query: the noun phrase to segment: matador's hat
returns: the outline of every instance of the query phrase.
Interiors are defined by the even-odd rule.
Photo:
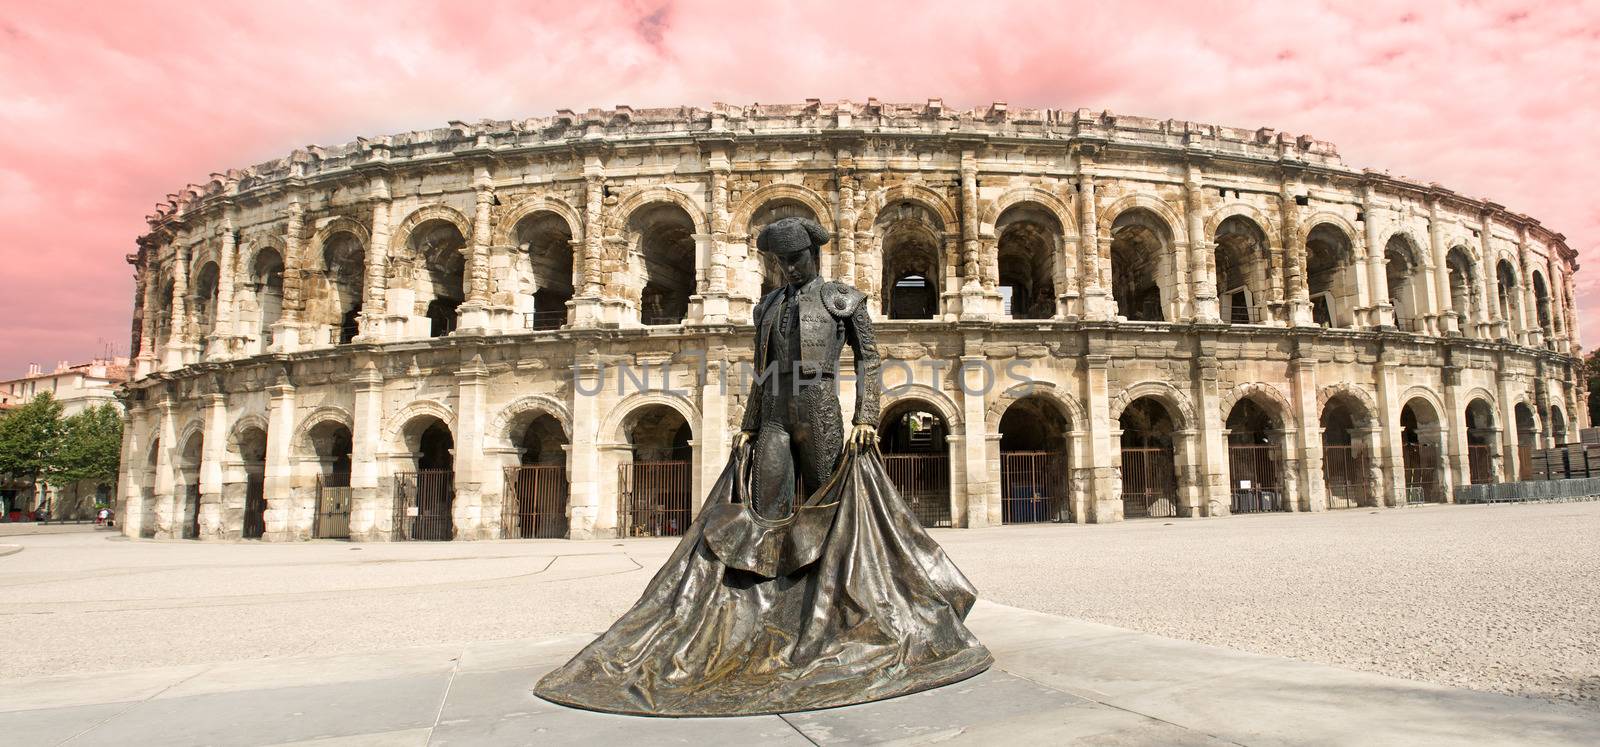
[[[780,256],[807,250],[824,245],[830,240],[831,236],[824,228],[815,221],[807,218],[790,217],[778,220],[766,226],[757,238],[757,247],[761,251]]]

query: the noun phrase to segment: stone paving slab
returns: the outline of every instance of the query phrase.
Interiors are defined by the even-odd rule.
[[[592,635],[409,648],[373,654],[273,659],[0,682],[0,741],[8,745],[314,745],[321,747],[397,745],[862,744],[1451,744],[1600,744],[1600,722],[1587,710],[1547,702],[1458,689],[1206,646],[982,602],[970,618],[972,629],[996,655],[997,667],[973,679],[931,692],[851,707],[782,716],[712,719],[656,719],[593,713],[548,703],[531,695],[533,682],[584,646]]]

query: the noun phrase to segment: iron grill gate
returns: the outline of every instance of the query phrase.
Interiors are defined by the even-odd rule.
[[[502,538],[565,538],[568,530],[567,504],[568,500],[568,483],[564,464],[508,467],[505,471],[505,488],[503,493]]]
[[[452,470],[420,470],[413,472],[400,472],[395,475],[396,501],[395,526],[399,540],[447,541],[453,539],[453,519],[452,515],[454,474]]]
[[[1494,482],[1491,458],[1491,446],[1486,444],[1468,444],[1468,459],[1470,480],[1471,484],[1489,484]]]
[[[1404,444],[1402,451],[1402,458],[1406,498],[1408,503],[1442,502],[1442,494],[1438,476],[1439,466],[1438,450],[1431,445],[1415,444]]]
[[[251,473],[247,475],[246,490],[242,535],[246,539],[260,539],[264,534],[264,514],[267,506],[264,494],[264,474]]]
[[[1002,481],[1002,523],[1060,522],[1069,521],[1068,474],[1066,455],[1060,452],[1038,451],[1019,451],[1001,453]]]
[[[317,511],[314,518],[313,537],[347,539],[350,535],[349,528],[351,511],[352,493],[349,474],[318,475],[317,491]]]
[[[1247,513],[1288,511],[1289,507],[1284,499],[1280,447],[1272,444],[1229,445],[1229,474],[1233,513]]]
[[[187,517],[187,531],[184,538],[199,539],[200,487],[196,482],[186,485],[186,492],[185,509]]]
[[[1123,447],[1122,452],[1122,499],[1125,518],[1164,518],[1177,516],[1177,498],[1174,455],[1170,449],[1157,447]]]
[[[619,529],[625,537],[651,536],[655,537],[680,536],[685,532],[690,522],[692,486],[691,464],[687,461],[656,461],[652,462],[636,462],[619,465]]]
[[[949,457],[944,454],[887,454],[883,458],[887,474],[904,501],[923,527],[952,527],[950,500]]]
[[[1370,504],[1370,476],[1367,455],[1356,446],[1324,446],[1324,472],[1328,509],[1348,509]]]

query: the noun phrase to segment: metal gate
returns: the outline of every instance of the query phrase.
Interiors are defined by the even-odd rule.
[[[1232,513],[1251,513],[1285,511],[1291,510],[1283,496],[1282,447],[1272,444],[1229,445],[1229,464],[1231,507]]]
[[[1468,460],[1470,480],[1471,484],[1489,484],[1494,482],[1491,455],[1491,446],[1487,444],[1468,444]]]
[[[1177,516],[1177,497],[1174,454],[1170,449],[1158,447],[1123,447],[1122,452],[1122,499],[1125,518],[1164,518]]]
[[[267,506],[264,494],[264,475],[259,473],[247,473],[246,490],[242,532],[243,539],[260,539],[264,534],[264,514]]]
[[[1417,444],[1404,444],[1402,451],[1402,460],[1407,503],[1442,502],[1442,487],[1439,482],[1439,460],[1437,448],[1431,445]]]
[[[502,538],[565,538],[568,530],[568,483],[564,464],[508,467],[505,471],[505,483],[503,495]]]
[[[925,527],[951,527],[949,457],[944,454],[887,454],[883,459],[888,476],[919,523]]]
[[[336,474],[330,475],[319,475],[317,489],[317,511],[314,519],[313,536],[317,538],[330,538],[347,539],[350,535],[349,527],[351,511],[352,491],[350,484],[350,474]]]
[[[1065,453],[1044,451],[1019,451],[1001,453],[1002,523],[1064,522],[1070,520],[1068,493],[1068,465]]]
[[[651,536],[655,537],[680,536],[685,532],[690,522],[692,486],[691,464],[687,461],[657,461],[653,462],[636,462],[619,465],[618,481],[619,489],[619,529],[624,537]]]
[[[191,483],[186,486],[185,508],[187,521],[187,530],[184,538],[199,539],[200,487],[197,483]]]
[[[1324,446],[1324,473],[1328,509],[1348,509],[1370,504],[1370,474],[1368,456],[1355,446]]]
[[[398,540],[447,541],[453,539],[453,489],[454,475],[452,470],[419,470],[414,472],[400,472],[395,475],[396,501],[395,525]]]

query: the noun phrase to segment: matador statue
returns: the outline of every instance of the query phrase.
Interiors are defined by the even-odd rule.
[[[659,716],[731,716],[794,712],[853,704],[914,693],[969,678],[989,668],[993,658],[964,625],[977,592],[914,518],[886,473],[876,443],[880,401],[879,360],[866,295],[848,285],[819,278],[820,249],[830,238],[816,221],[786,217],[764,228],[757,247],[777,260],[787,284],[762,298],[754,310],[755,372],[742,423],[726,466],[681,542],[631,609],[573,659],[540,680],[534,693],[553,702],[599,711]],[[853,350],[855,398],[851,433],[846,439],[839,397],[840,357],[846,344]]]

